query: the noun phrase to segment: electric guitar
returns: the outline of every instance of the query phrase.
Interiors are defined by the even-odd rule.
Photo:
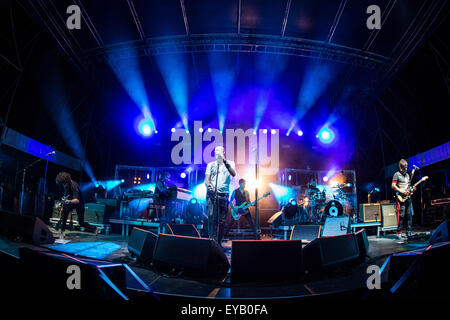
[[[399,202],[400,201],[402,203],[409,199],[414,192],[413,190],[421,183],[425,181],[430,177],[427,176],[425,176],[421,179],[411,187],[408,187],[406,191],[407,191],[407,195],[404,195],[397,192],[396,196]]]
[[[246,203],[248,202],[243,202],[242,204],[238,206],[232,207],[231,213],[234,220],[238,220],[241,216],[247,213],[246,209],[251,206],[253,206],[257,202],[270,195],[270,192],[266,192],[263,196],[248,204]]]

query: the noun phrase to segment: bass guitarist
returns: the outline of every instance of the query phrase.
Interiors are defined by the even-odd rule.
[[[411,187],[411,182],[415,172],[416,168],[415,168],[409,173],[407,172],[408,166],[408,162],[404,159],[399,160],[399,171],[396,172],[393,177],[391,187],[397,193],[395,194],[405,197],[409,198],[405,202],[400,201],[398,197],[396,197],[396,206],[398,226],[397,231],[397,239],[400,240],[402,239],[401,234],[401,230],[404,224],[408,225],[406,226],[406,234],[407,238],[411,237],[412,225],[412,216],[414,215],[412,203],[410,196],[415,191],[415,187]]]
[[[231,211],[237,210],[236,206],[240,206],[243,202],[250,203],[250,199],[249,192],[245,189],[246,181],[243,179],[239,179],[239,188],[235,189],[232,193],[230,200]],[[246,218],[251,229],[254,233],[256,239],[256,231],[249,209],[245,209],[245,213],[241,214],[241,216]],[[231,217],[225,225],[223,237],[226,237],[229,231],[234,224],[236,220]],[[233,199],[235,202],[235,206],[233,204]]]

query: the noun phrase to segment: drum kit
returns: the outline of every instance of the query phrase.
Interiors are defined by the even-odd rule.
[[[327,196],[325,189],[321,191],[320,189],[314,186],[306,186],[306,191],[303,200],[299,202],[303,205],[305,221],[303,222],[318,223],[323,223],[326,217],[336,217],[351,213],[347,209],[351,201],[349,197],[344,193],[343,188],[347,187],[351,187],[351,184],[342,184],[332,187],[334,190],[332,196]]]

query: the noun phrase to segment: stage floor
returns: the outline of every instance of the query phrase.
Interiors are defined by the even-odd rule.
[[[301,281],[272,283],[262,282],[258,283],[254,282],[232,282],[228,276],[220,280],[190,278],[183,276],[171,276],[159,272],[148,267],[137,264],[129,257],[127,246],[127,240],[118,235],[104,235],[100,234],[96,236],[90,233],[75,231],[68,231],[63,241],[57,239],[54,244],[45,246],[67,253],[92,258],[128,264],[134,271],[156,294],[160,294],[200,298],[250,299],[255,298],[261,299],[266,298],[286,298],[303,297],[344,292],[365,288],[368,275],[366,271],[368,266],[374,264],[381,267],[390,254],[418,249],[427,245],[427,237],[418,237],[433,230],[417,229],[413,233],[417,239],[409,242],[402,243],[396,240],[394,234],[385,235],[378,238],[374,236],[368,236],[369,244],[368,258],[362,263],[356,265],[341,267],[322,275],[311,277],[307,275]],[[18,249],[22,246],[32,246],[20,243],[16,243],[0,238],[0,249],[14,256],[18,256]],[[225,253],[231,265],[231,239],[222,245],[225,249]],[[271,239],[268,235],[264,239]]]

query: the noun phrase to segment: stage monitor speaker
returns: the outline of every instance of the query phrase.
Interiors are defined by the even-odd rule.
[[[169,223],[171,224],[166,224],[165,234],[169,234],[178,235],[190,237],[195,237],[200,238],[200,234],[197,229],[193,224],[181,224]]]
[[[154,250],[157,240],[158,236],[152,232],[135,227],[133,229],[128,242],[128,251],[137,257],[138,260],[145,263],[149,261],[153,258],[153,254]]]
[[[322,231],[322,237],[333,236],[343,235],[349,233],[350,229],[350,217],[346,215],[342,216],[336,217],[327,217],[324,224]]]
[[[225,276],[228,271],[230,266],[227,258],[218,243],[212,239],[163,234],[159,234],[153,257],[153,262],[155,266],[165,268],[170,267],[179,269],[188,275],[199,276],[209,276],[213,277],[220,276]]]
[[[273,226],[273,227],[277,227],[281,225],[283,221],[282,220],[282,210],[277,212],[268,219],[267,223]]]
[[[22,215],[14,213],[9,213],[4,211],[0,211],[0,234],[5,236],[25,242],[37,245],[44,244],[50,244],[54,242],[53,234],[51,232],[43,221],[37,217]]]
[[[326,237],[317,238],[303,248],[303,261],[306,269],[311,272],[323,268],[354,260],[359,258],[360,254],[358,245],[355,234],[347,234],[338,236]]]
[[[398,223],[397,219],[396,204],[392,203],[388,203],[390,204],[381,204],[382,223],[382,227],[384,228],[393,227],[397,227]]]
[[[365,222],[381,222],[382,216],[381,218],[380,204],[378,203],[372,203],[368,204],[360,204],[359,208],[360,218]]]
[[[290,240],[304,240],[305,242],[309,242],[315,239],[320,237],[321,227],[321,225],[295,225],[291,231]]]
[[[355,233],[355,234],[358,245],[360,256],[362,259],[368,256],[369,243],[365,229],[364,228]]]
[[[302,240],[234,240],[232,243],[232,254],[231,277],[232,281],[259,281],[263,282],[284,280],[299,279],[303,273],[302,258]]]
[[[428,242],[432,245],[442,242],[448,242],[449,240],[449,220],[442,222],[436,229],[431,236]]]
[[[19,249],[20,261],[27,271],[22,273],[24,277],[23,282],[26,286],[27,290],[23,290],[25,294],[35,297],[44,298],[54,298],[56,294],[58,299],[65,298],[88,299],[126,300],[126,268],[123,264],[78,257],[74,258],[67,254],[42,249],[36,250],[24,247]],[[77,281],[76,273],[78,272],[79,276]]]

